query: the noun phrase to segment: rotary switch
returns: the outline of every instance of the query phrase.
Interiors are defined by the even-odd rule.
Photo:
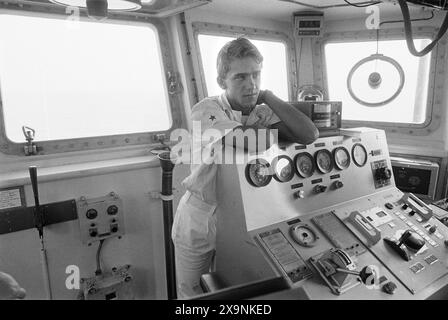
[[[326,191],[327,187],[328,186],[321,185],[317,185],[313,188],[313,192],[316,194],[318,194]]]
[[[332,184],[334,190],[342,188],[344,186],[342,181],[338,180],[336,181]]]

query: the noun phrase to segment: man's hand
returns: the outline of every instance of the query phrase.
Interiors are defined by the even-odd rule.
[[[267,128],[269,127],[269,123],[273,115],[273,112],[265,105],[261,105],[263,106],[257,106],[255,109],[255,115],[258,119],[252,124],[251,125],[257,128]]]
[[[257,100],[256,105],[265,104],[266,104],[265,97],[269,90],[260,90],[259,93]]]
[[[24,299],[26,295],[26,291],[22,288],[12,276],[6,273],[0,272],[0,300],[19,299]]]

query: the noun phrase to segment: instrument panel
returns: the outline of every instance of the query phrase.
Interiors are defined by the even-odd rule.
[[[342,171],[350,168],[352,162],[358,167],[362,167],[367,163],[368,155],[365,146],[361,143],[355,143],[351,148],[351,153],[346,147],[341,146],[330,149],[325,148],[317,150],[313,155],[308,152],[297,152],[292,159],[287,155],[281,155],[276,157],[270,162],[261,157],[248,163],[246,167],[247,179],[250,184],[255,187],[263,187],[268,185],[272,181],[268,176],[274,177],[275,180],[282,183],[290,181],[295,175],[300,179],[309,178],[316,174],[328,174],[335,170]]]
[[[233,166],[223,166],[217,188],[220,203],[225,205],[219,208],[217,234],[217,271],[227,283],[234,285],[276,275],[282,275],[292,288],[302,288],[309,299],[426,299],[444,295],[448,290],[448,228],[432,216],[432,209],[412,194],[403,194],[395,185],[385,133],[381,130],[366,128],[344,130],[345,135],[320,138],[311,145],[290,144],[261,153],[249,155],[246,162]],[[247,241],[248,234],[258,248],[254,249],[254,244]]]
[[[248,155],[250,161],[234,166],[222,166],[221,178],[217,185],[219,200],[225,207],[220,207],[217,236],[217,272],[229,283],[233,285],[281,274],[293,288],[301,287],[309,299],[427,299],[448,292],[448,228],[432,216],[432,210],[412,194],[403,194],[395,185],[385,133],[381,130],[360,128],[343,130],[345,135],[320,138],[311,145],[292,144],[261,153]],[[246,240],[248,235],[253,239],[258,249]],[[373,272],[380,276],[371,278]]]

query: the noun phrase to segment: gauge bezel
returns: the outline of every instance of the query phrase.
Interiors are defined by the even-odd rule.
[[[295,173],[294,164],[292,160],[289,156],[285,155],[281,155],[274,158],[271,163],[271,167],[273,172],[274,179],[281,183],[288,182],[293,178]],[[288,161],[289,165],[291,168],[290,173],[286,178],[282,178],[277,175],[276,165],[281,159],[285,159]]]
[[[328,173],[332,171],[334,167],[333,158],[333,156],[329,150],[325,149],[321,149],[321,150],[316,151],[314,155],[314,159],[316,167],[318,170],[320,172],[324,174]],[[329,156],[330,162],[330,167],[327,172],[327,170],[325,170],[319,166],[318,161],[318,155],[321,153],[325,153]]]
[[[303,178],[308,178],[312,176],[314,174],[316,166],[315,165],[314,158],[310,153],[306,152],[302,152],[295,155],[294,160],[294,164],[295,170],[298,175]],[[297,164],[297,160],[302,156],[304,156],[309,158],[312,166],[311,171],[309,175],[304,174]]]
[[[333,153],[333,157],[334,165],[337,169],[342,170],[349,168],[351,163],[351,157],[350,153],[346,148],[341,146],[334,149],[332,153]],[[346,167],[344,167],[339,164],[338,163],[337,159],[336,154],[339,150],[343,150],[346,154],[348,158],[348,163]]]
[[[272,174],[271,172],[268,176],[267,174],[267,180],[260,184],[255,183],[252,179],[250,173],[250,168],[255,165],[260,164],[265,165],[269,170],[270,172],[271,168],[269,162],[266,160],[261,158],[257,158],[252,160],[248,162],[245,169],[245,173],[247,181],[253,186],[256,187],[263,187],[268,185],[272,179]]]
[[[316,232],[312,227],[305,223],[298,223],[291,226],[289,231],[292,238],[296,243],[304,247],[313,247],[318,243],[319,237]],[[305,229],[314,236],[315,241],[310,243],[306,242],[304,242],[300,239],[298,238],[296,233],[293,231],[298,228],[303,228]]]
[[[351,153],[353,161],[358,167],[363,167],[367,162],[368,158],[368,154],[366,149],[361,143],[357,143],[352,146],[352,148]],[[364,163],[360,164],[357,161],[355,156],[354,155],[354,151],[357,146],[360,146],[363,150],[366,156],[365,159]]]

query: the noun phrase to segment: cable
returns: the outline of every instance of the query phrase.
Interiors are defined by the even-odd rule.
[[[425,21],[430,20],[434,18],[434,14],[433,10],[429,13],[431,13],[431,16],[426,18],[424,18],[410,19],[411,23],[413,21]],[[384,21],[379,24],[379,27],[384,24],[391,23],[400,23],[405,21],[403,20],[390,20],[388,21]],[[377,36],[376,53],[378,54],[379,35],[379,29],[381,28],[377,28],[376,31]]]
[[[48,266],[48,261],[45,248],[43,236],[40,238],[41,242],[41,252],[40,250],[41,256],[42,274],[43,274],[45,286],[47,297],[50,300],[52,300],[52,293],[50,281]]]
[[[432,9],[431,12],[431,17],[425,18],[410,19],[411,23],[413,21],[421,21],[430,20],[434,18],[434,13]],[[388,21],[384,21],[379,24],[380,27],[383,24],[391,23],[395,23],[404,22],[404,20],[392,20]]]
[[[97,276],[102,274],[102,271],[100,261],[100,256],[102,247],[105,240],[106,239],[101,239],[97,250],[96,258],[96,262],[97,268],[95,272],[95,276],[96,274]]]
[[[358,8],[362,8],[367,7],[373,5],[380,4],[381,2],[382,1],[377,1],[373,3],[365,4],[367,5],[361,5],[348,2],[350,1],[345,0],[343,1],[350,5]]]
[[[406,40],[408,48],[412,55],[419,57],[423,56],[430,52],[447,30],[448,28],[448,13],[447,13],[443,22],[435,39],[421,51],[419,53],[416,49],[413,40],[411,23],[409,9],[407,5],[406,0],[398,0],[403,16],[405,29]]]

